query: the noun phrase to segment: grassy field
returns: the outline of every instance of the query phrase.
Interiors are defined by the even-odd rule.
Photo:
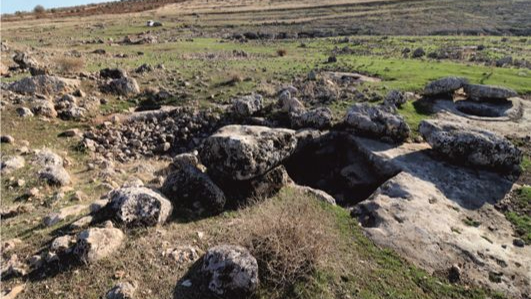
[[[474,83],[498,85],[514,89],[528,100],[531,94],[531,69],[517,66],[495,67],[495,60],[508,56],[516,60],[531,61],[531,39],[517,36],[504,37],[495,35],[526,29],[531,21],[525,14],[531,1],[447,1],[446,6],[435,0],[422,1],[423,8],[417,8],[420,1],[372,1],[340,0],[317,6],[311,1],[261,1],[231,2],[221,11],[217,2],[197,1],[119,17],[105,15],[77,18],[61,18],[2,23],[1,34],[10,50],[1,52],[2,63],[11,67],[14,50],[26,51],[61,76],[76,77],[79,72],[94,74],[104,68],[122,67],[137,80],[142,90],[166,89],[173,96],[157,104],[219,109],[236,96],[256,92],[263,94],[267,103],[275,103],[278,89],[307,77],[311,70],[353,72],[379,78],[381,82],[361,83],[352,87],[366,94],[373,93],[383,96],[392,89],[419,94],[429,81],[447,76],[462,76]],[[183,244],[193,244],[204,250],[221,242],[243,242],[237,234],[271,216],[271,211],[291,211],[307,206],[312,207],[309,219],[324,223],[319,228],[332,237],[333,248],[322,256],[306,277],[289,288],[280,290],[267,285],[260,289],[258,298],[504,298],[498,294],[465,284],[450,284],[443,273],[428,273],[407,262],[391,250],[379,248],[364,236],[356,220],[344,209],[323,204],[309,196],[288,187],[274,198],[243,210],[227,212],[219,216],[192,222],[175,219],[163,227],[128,230],[126,243],[115,256],[92,265],[54,265],[42,276],[2,282],[2,290],[19,283],[27,283],[23,298],[101,298],[117,281],[130,280],[139,283],[140,298],[202,298],[179,287],[179,282],[192,265],[177,265],[161,254],[163,250]],[[34,167],[27,161],[25,167],[1,178],[2,209],[21,204],[32,205],[33,212],[2,220],[2,240],[18,238],[24,242],[16,253],[23,260],[45,249],[56,235],[75,232],[67,226],[82,216],[75,216],[51,227],[42,226],[42,218],[65,207],[81,203],[70,200],[75,191],[82,191],[88,196],[87,204],[109,191],[101,185],[109,182],[87,166],[95,157],[78,149],[77,138],[57,138],[59,133],[72,128],[84,130],[100,125],[105,116],[129,110],[148,100],[145,94],[129,99],[101,93],[93,82],[82,81],[85,93],[107,100],[96,114],[81,122],[17,117],[14,106],[7,106],[2,112],[1,122],[2,134],[13,135],[16,145],[1,145],[2,157],[16,154],[21,140],[28,140],[31,149],[50,148],[70,161],[68,169],[73,178],[72,188],[61,189],[46,186],[36,180]],[[225,37],[249,31],[280,32],[298,32],[314,30],[330,31],[339,37],[239,41]],[[119,164],[113,182],[118,185],[135,175],[140,176],[139,166],[152,167],[154,172],[168,165],[164,159],[147,159],[137,163]],[[419,122],[432,116],[412,101],[398,110],[412,128],[414,138]],[[509,212],[505,214],[528,244],[531,238],[529,217],[519,212]],[[445,59],[404,57],[404,48],[414,50],[421,47],[427,54],[443,51],[460,54]],[[125,36],[150,33],[159,39],[156,44],[130,45],[119,43]],[[329,104],[336,120],[340,120],[355,100],[351,95]],[[67,58],[82,61],[83,68],[76,72],[66,69],[59,71],[58,61]],[[440,23],[450,32],[491,33],[483,36],[434,36],[441,30]],[[527,211],[531,193],[527,185],[517,192],[517,200]],[[27,202],[21,195],[33,187],[40,187],[40,197]],[[6,84],[30,75],[26,72],[16,72],[1,81]],[[150,19],[161,19],[165,26],[160,28],[147,28],[144,22]],[[134,69],[147,63],[155,68],[152,72],[137,74]],[[524,175],[531,173],[530,158],[527,152],[522,167]],[[25,179],[26,185],[20,188],[11,186],[16,179]],[[56,192],[65,192],[65,197],[55,202],[51,199]],[[337,56],[337,63],[327,63],[329,56]],[[106,54],[94,54],[97,49],[104,49]],[[354,33],[340,28],[357,28]],[[199,238],[197,232],[203,232],[206,238]],[[469,50],[482,45],[483,50]]]

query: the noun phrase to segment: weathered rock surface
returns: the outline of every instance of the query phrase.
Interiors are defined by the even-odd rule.
[[[168,257],[180,265],[183,264],[194,262],[199,259],[200,249],[194,246],[186,245],[182,245],[175,248],[169,249],[164,252],[164,256]]]
[[[226,200],[223,192],[209,177],[194,166],[190,165],[184,165],[167,176],[161,189],[162,193],[168,197],[174,205],[175,209],[182,210],[186,210],[197,216],[212,215],[218,214],[223,211]]]
[[[114,79],[107,84],[103,86],[103,90],[106,92],[112,93],[125,96],[137,95],[140,91],[138,84],[134,78],[126,77]]]
[[[303,186],[295,184],[291,186],[296,189],[305,194],[309,194],[309,195],[313,196],[319,200],[330,204],[332,205],[336,205],[336,200],[330,195],[324,191],[317,189],[312,188],[307,186]]]
[[[346,125],[354,130],[358,134],[369,137],[376,137],[395,142],[401,142],[408,138],[410,133],[410,128],[402,117],[391,112],[383,106],[373,106],[364,103],[362,104],[356,104],[348,111],[345,121]]]
[[[64,167],[60,166],[46,166],[38,172],[39,178],[44,181],[51,185],[64,186],[69,185],[71,181],[70,175],[69,174]]]
[[[517,148],[508,140],[489,131],[479,129],[460,124],[452,123],[443,121],[425,120],[420,123],[419,130],[423,137],[432,147],[437,153],[450,160],[484,168],[488,168],[506,170],[511,169],[515,166],[520,164],[522,157],[521,151]]]
[[[170,202],[160,194],[146,187],[127,187],[111,191],[109,195],[110,199],[108,206],[113,213],[116,219],[128,225],[135,226],[141,225],[152,226],[166,222],[172,211],[172,206]]]
[[[405,95],[401,92],[397,90],[391,90],[386,96],[384,100],[384,105],[395,106],[393,107],[399,108],[408,101]]]
[[[304,112],[305,108],[303,103],[296,98],[290,98],[285,100],[283,100],[281,105],[283,113],[284,112],[295,113],[299,113]]]
[[[206,139],[200,153],[201,160],[207,167],[209,173],[219,177],[225,177],[236,180],[248,180],[264,174],[279,164],[285,159],[291,155],[295,148],[297,142],[294,131],[285,129],[272,129],[267,127],[230,125],[222,128],[213,135]]]
[[[277,193],[288,183],[289,177],[284,166],[281,165],[274,168],[263,175],[249,180],[237,180],[225,179],[219,178],[216,182],[226,195],[228,205],[233,208],[238,208],[239,206],[249,204],[249,199],[255,200],[259,200],[271,197]]]
[[[137,291],[137,287],[135,284],[127,282],[121,282],[117,284],[116,284],[112,289],[107,292],[106,297],[108,299],[132,299],[136,298],[135,295],[136,289]]]
[[[1,135],[0,138],[0,143],[6,143],[10,144],[14,143],[15,139],[10,135]]]
[[[172,165],[175,169],[178,169],[183,167],[187,165],[190,165],[196,167],[199,165],[199,161],[197,156],[198,152],[193,152],[195,153],[185,153],[177,155],[173,158]]]
[[[478,102],[470,100],[463,100],[455,102],[455,108],[459,111],[469,115],[484,117],[504,117],[508,119],[515,120],[520,119],[523,115],[524,111],[521,99],[517,98],[512,98],[503,103]]]
[[[109,68],[105,68],[105,69],[100,70],[99,75],[103,78],[117,79],[124,78],[128,77],[127,73],[125,70],[118,68],[112,68],[114,69]]]
[[[65,236],[61,236],[54,239],[50,245],[50,250],[57,253],[66,253],[70,248],[74,239],[72,236],[66,235]]]
[[[466,79],[457,77],[446,77],[431,82],[425,87],[424,92],[424,96],[435,96],[439,95],[444,96],[450,95],[459,89],[464,87],[468,82]]]
[[[25,160],[23,157],[19,156],[13,156],[11,157],[3,157],[2,161],[0,165],[0,169],[2,174],[6,174],[18,169],[23,168],[25,165]]]
[[[32,102],[31,109],[32,113],[39,116],[42,116],[50,118],[54,118],[58,115],[52,102],[51,102],[47,100],[35,100]]]
[[[79,86],[79,81],[71,79],[67,79],[54,76],[46,75],[37,75],[39,76],[27,77],[15,82],[8,86],[9,90],[17,93],[26,94],[40,94],[51,95],[59,93],[66,93],[73,90]]]
[[[87,263],[91,263],[106,258],[115,252],[121,245],[125,238],[125,237],[122,231],[116,228],[90,228],[80,233],[77,239],[77,243],[74,249],[74,252],[80,260]]]
[[[236,114],[241,117],[249,117],[263,109],[263,97],[258,94],[254,94],[239,98],[235,100],[233,105],[233,109]]]
[[[291,126],[296,129],[300,128],[304,128],[325,129],[331,127],[332,123],[332,111],[328,108],[322,107],[309,110],[304,112],[298,113],[294,113],[290,114]]]
[[[482,85],[471,84],[467,84],[463,87],[465,92],[470,99],[475,101],[490,100],[504,100],[512,97],[516,97],[518,94],[514,90],[506,88],[496,86]]]
[[[33,117],[34,115],[32,111],[29,108],[25,107],[18,107],[16,110],[17,114],[21,117],[25,118],[26,117]]]
[[[20,68],[25,69],[35,68],[39,66],[38,62],[28,54],[24,52],[17,52],[13,58],[13,60]]]
[[[204,258],[202,268],[202,272],[208,282],[208,289],[215,294],[224,298],[244,298],[252,294],[257,288],[259,284],[258,271],[258,265],[256,259],[250,254],[248,250],[239,246],[225,245],[221,245],[209,249]]]
[[[304,111],[305,109],[304,105],[294,96],[298,93],[298,91],[295,87],[291,86],[279,92],[278,103],[278,104],[283,112],[296,113]]]
[[[49,227],[54,225],[66,219],[67,217],[79,215],[80,214],[87,209],[87,205],[75,205],[73,206],[69,206],[61,209],[60,211],[52,213],[43,218],[43,224]]]
[[[401,168],[401,172],[381,186],[372,196],[360,203],[353,215],[359,219],[367,236],[380,246],[389,247],[408,260],[430,272],[435,271],[445,272],[453,265],[461,265],[460,279],[482,285],[515,298],[520,298],[531,292],[531,246],[521,248],[512,245],[514,232],[511,224],[504,215],[495,209],[494,205],[507,195],[514,183],[495,173],[481,170],[472,170],[435,160],[425,153],[429,146],[425,144],[406,144],[396,147],[367,139],[357,138],[359,148],[370,156],[375,163]],[[500,282],[496,283],[489,280],[489,272],[501,274]],[[470,226],[465,219],[473,219],[478,225]]]
[[[58,155],[50,150],[45,148],[36,152],[34,159],[32,161],[35,165],[42,166],[42,167],[49,166],[63,166],[64,162],[63,158]]]
[[[88,150],[95,151],[104,154],[111,154],[118,161],[126,161],[139,158],[143,155],[151,156],[160,149],[161,144],[166,143],[170,144],[169,154],[187,152],[197,147],[203,139],[211,135],[221,124],[220,114],[211,111],[199,110],[188,107],[179,107],[168,110],[161,110],[141,112],[132,114],[123,124],[118,124],[97,130],[92,130],[85,133],[82,143]]]

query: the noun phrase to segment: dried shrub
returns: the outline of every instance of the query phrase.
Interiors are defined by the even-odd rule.
[[[271,287],[282,292],[288,290],[298,282],[308,279],[316,269],[318,265],[324,262],[331,251],[335,234],[333,217],[324,213],[317,200],[292,189],[283,189],[282,194],[283,200],[269,200],[244,212],[242,227],[238,231],[239,242],[248,249],[258,261],[260,278],[262,282]]]
[[[55,60],[55,65],[58,72],[64,74],[64,73],[68,73],[72,74],[81,72],[85,66],[85,62],[82,58],[68,57],[61,57],[56,59]]]
[[[287,50],[285,49],[278,49],[277,52],[277,54],[279,57],[283,57],[287,55]]]

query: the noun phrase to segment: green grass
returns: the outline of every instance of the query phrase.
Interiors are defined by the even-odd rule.
[[[528,156],[524,155],[523,158],[522,163],[521,161],[520,167],[522,171],[522,172],[526,172],[531,171],[531,158]]]
[[[402,107],[398,109],[399,114],[403,116],[410,128],[412,133],[412,137],[419,136],[418,128],[421,121],[429,118],[429,114],[417,106],[413,102],[409,101],[402,106]]]
[[[481,222],[475,220],[468,217],[464,219],[463,218],[463,223],[469,226],[475,227],[479,227],[481,224]]]
[[[342,254],[346,263],[340,269],[334,268],[330,269],[324,268],[317,271],[309,282],[302,282],[294,288],[294,298],[340,298],[346,294],[359,298],[456,298],[503,298],[502,294],[493,294],[481,289],[471,288],[449,283],[444,279],[434,276],[406,262],[390,249],[380,249],[364,236],[356,222],[347,211],[341,208],[328,206],[323,204],[324,213],[335,213],[337,221],[337,225],[341,240],[337,246],[343,250]],[[357,259],[362,260],[368,265],[372,265],[370,271],[365,270],[354,270],[350,267],[360,267],[351,264],[356,263],[349,259],[352,249],[358,254]]]
[[[506,212],[505,215],[508,220],[513,224],[517,233],[527,245],[531,245],[531,215],[528,214],[528,212],[531,208],[531,186],[525,186],[515,191],[515,199],[513,199],[515,206],[515,211]],[[522,212],[515,212],[517,211],[524,211]]]

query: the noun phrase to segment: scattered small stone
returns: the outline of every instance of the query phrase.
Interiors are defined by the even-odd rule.
[[[518,238],[514,239],[513,240],[513,245],[517,247],[523,247],[525,246],[525,242],[521,239]]]
[[[59,137],[69,137],[82,136],[82,134],[80,130],[76,128],[74,129],[70,129],[63,132],[59,134]]]
[[[107,257],[114,253],[120,246],[125,238],[125,237],[122,231],[116,228],[89,228],[79,234],[77,240],[74,252],[79,259],[87,263],[91,263]]]
[[[461,274],[461,270],[459,266],[457,265],[452,265],[452,267],[450,267],[448,274],[448,278],[451,283],[456,283],[460,281]]]
[[[91,216],[85,216],[72,223],[70,226],[72,229],[76,229],[85,228],[89,226],[93,219],[93,217]]]
[[[15,139],[10,135],[3,135],[1,136],[0,137],[0,142],[2,143],[6,143],[10,144],[14,143]]]
[[[108,299],[131,299],[135,298],[135,294],[137,287],[135,283],[123,282],[121,282],[116,285],[110,290],[108,292],[105,297]]]
[[[215,294],[224,298],[245,298],[253,293],[257,290],[259,282],[258,273],[258,265],[256,259],[250,254],[248,250],[240,246],[226,245],[221,245],[209,249],[204,257],[203,264],[201,270],[208,283],[208,289]]]

